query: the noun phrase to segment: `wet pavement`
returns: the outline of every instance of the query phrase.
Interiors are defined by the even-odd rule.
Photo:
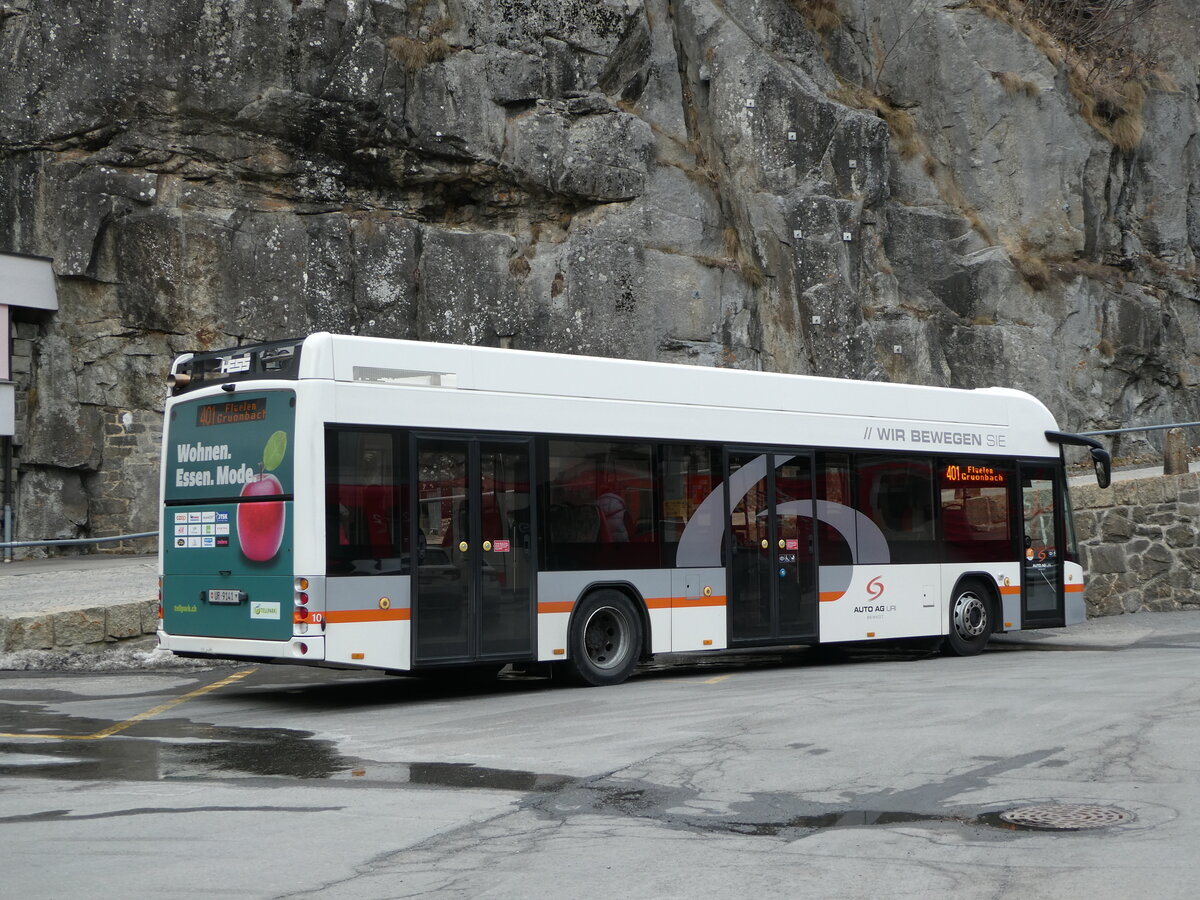
[[[978,659],[947,659],[919,649],[729,654],[657,664],[616,689],[578,689],[520,675],[471,684],[316,669],[242,666],[167,672],[0,672],[0,837],[6,848],[6,888],[16,896],[94,897],[98,885],[121,886],[153,860],[154,880],[136,879],[140,896],[351,897],[505,897],[613,892],[632,898],[723,893],[797,897],[1194,896],[1200,828],[1200,682],[1200,612],[1129,617],[993,645]],[[1001,817],[1033,807],[1079,826],[1045,830]]]

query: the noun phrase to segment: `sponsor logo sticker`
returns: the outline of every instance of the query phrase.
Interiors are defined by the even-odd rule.
[[[250,616],[254,619],[272,619],[276,620],[280,619],[281,605],[279,602],[255,602],[250,605]]]

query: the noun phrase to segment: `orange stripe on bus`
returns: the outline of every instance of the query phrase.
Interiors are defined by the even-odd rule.
[[[1022,588],[1018,585],[1013,586],[999,586],[999,592],[1003,595],[1011,595],[1020,594]]]
[[[1069,593],[1074,592],[1080,592],[1084,591],[1084,585],[1080,583],[1080,584],[1069,583],[1064,586],[1064,591]]]
[[[382,621],[408,621],[411,617],[411,610],[406,608],[396,609],[369,609],[328,611],[323,614],[325,622],[329,624],[340,623],[356,623]]]
[[[819,597],[819,602],[833,602],[838,600],[845,595],[846,591],[833,591],[829,592],[820,592]]]
[[[574,601],[557,601],[553,602],[538,602],[538,614],[557,613],[570,613],[574,606]]]
[[[693,598],[670,598],[670,605],[674,608],[694,608],[726,606],[726,597],[719,595],[712,595],[712,596]]]
[[[688,598],[676,597],[650,598],[645,601],[647,609],[653,610],[662,609],[674,609],[720,607],[726,605],[726,597],[722,595],[713,595],[708,597]],[[538,603],[538,614],[559,613],[568,613],[572,611],[574,606],[574,601],[553,601]]]

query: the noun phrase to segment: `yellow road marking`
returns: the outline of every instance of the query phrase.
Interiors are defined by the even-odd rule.
[[[237,672],[225,678],[182,695],[167,702],[89,735],[68,735],[48,733],[0,733],[0,738],[26,738],[72,740],[101,740],[125,730],[133,725],[158,715],[197,697],[241,680],[257,670],[253,668]]]
[[[718,684],[732,677],[735,673],[729,673],[702,680],[687,679],[671,680],[665,680],[663,684],[671,684],[688,686]]]

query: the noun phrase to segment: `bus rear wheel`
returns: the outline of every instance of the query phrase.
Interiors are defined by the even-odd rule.
[[[957,587],[951,599],[949,630],[945,643],[945,650],[949,655],[962,656],[971,656],[979,654],[987,644],[993,629],[991,606],[984,590],[977,583],[967,582]]]
[[[573,680],[584,685],[601,686],[621,683],[630,675],[640,656],[642,645],[642,626],[641,619],[631,600],[618,590],[601,590],[590,594],[582,601],[572,617],[568,639],[569,643],[568,670]]]

